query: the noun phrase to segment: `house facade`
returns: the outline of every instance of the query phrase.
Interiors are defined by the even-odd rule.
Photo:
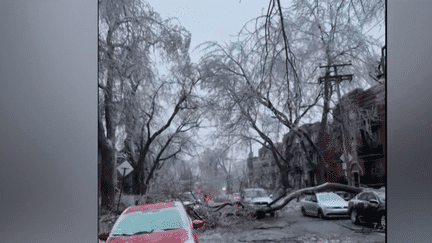
[[[294,131],[285,134],[282,143],[277,143],[278,150],[290,164],[291,171],[289,175],[290,185],[295,188],[300,188],[318,185],[318,181],[346,184],[350,184],[354,186],[376,186],[385,185],[386,179],[386,166],[385,162],[386,148],[385,84],[381,84],[365,90],[357,89],[341,97],[341,102],[344,108],[343,120],[340,114],[339,103],[332,109],[333,121],[326,125],[322,145],[318,144],[320,126],[320,122],[300,126],[295,129],[301,129],[306,132],[317,146],[321,147],[321,156],[305,138],[301,141],[299,137],[295,135]],[[248,157],[248,177],[253,186],[258,186],[267,178],[277,178],[280,174],[270,150],[262,147],[258,153],[258,157]],[[342,119],[345,125],[345,131],[343,132]],[[345,159],[344,148],[348,151]],[[322,155],[324,162],[320,159]]]
[[[336,105],[333,111],[334,116],[333,129],[333,136],[337,142],[337,146],[334,148],[333,159],[329,159],[330,167],[337,170],[327,170],[327,181],[332,182],[342,182],[346,183],[350,180],[352,185],[356,186],[365,185],[369,186],[380,185],[384,185],[386,172],[385,165],[385,151],[386,143],[385,138],[386,134],[385,105],[385,85],[377,85],[364,91],[358,89],[353,91],[342,97],[341,102],[344,108],[345,136],[345,146],[343,143],[342,122],[339,105]],[[344,146],[349,154],[348,163],[346,160],[343,152]],[[342,166],[342,173],[348,180],[343,180],[340,169]]]

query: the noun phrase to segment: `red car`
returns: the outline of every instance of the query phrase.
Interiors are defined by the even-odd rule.
[[[119,217],[108,235],[99,234],[99,240],[103,242],[116,243],[154,242],[185,243],[198,243],[198,238],[195,230],[203,226],[204,222],[200,220],[191,220],[181,202],[169,202],[165,203],[149,204],[128,207]]]

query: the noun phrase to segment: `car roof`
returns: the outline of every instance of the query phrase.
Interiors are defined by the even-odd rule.
[[[164,202],[153,204],[148,204],[133,206],[128,207],[124,212],[123,214],[127,214],[129,213],[142,211],[142,212],[155,210],[169,208],[176,208],[180,206],[181,206],[180,202],[174,201],[176,202]]]
[[[338,196],[340,196],[333,192],[318,192],[314,194],[319,195],[333,194]]]

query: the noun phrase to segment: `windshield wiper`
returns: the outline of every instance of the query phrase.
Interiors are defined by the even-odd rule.
[[[154,229],[150,231],[140,231],[133,234],[134,235],[149,234],[155,231],[154,230]]]
[[[114,234],[111,236],[130,236],[133,234],[128,234],[125,233],[121,234]]]
[[[129,234],[124,233],[122,234],[113,234],[113,236],[131,236],[135,235],[148,234],[152,233],[154,230],[150,230],[152,231],[140,231],[135,233]]]
[[[163,231],[167,231],[180,229],[182,228],[165,228],[167,229],[163,229]]]

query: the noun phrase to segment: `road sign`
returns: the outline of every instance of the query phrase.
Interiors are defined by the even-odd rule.
[[[122,179],[123,180],[125,176],[129,174],[132,170],[133,172],[133,167],[127,162],[129,161],[124,161],[122,164],[117,167],[117,169],[122,175],[123,176]],[[123,188],[123,186],[121,186],[121,188],[118,203],[117,210],[118,212],[121,197]]]
[[[124,161],[122,164],[117,167],[117,170],[124,176],[128,175],[132,170],[133,172],[133,168],[128,161]]]
[[[347,162],[345,160],[345,157],[343,153],[340,158],[343,162]],[[349,153],[349,161],[353,160],[352,159],[352,157]]]
[[[347,168],[345,161],[344,163],[343,161],[342,166],[343,170],[346,170]]]

